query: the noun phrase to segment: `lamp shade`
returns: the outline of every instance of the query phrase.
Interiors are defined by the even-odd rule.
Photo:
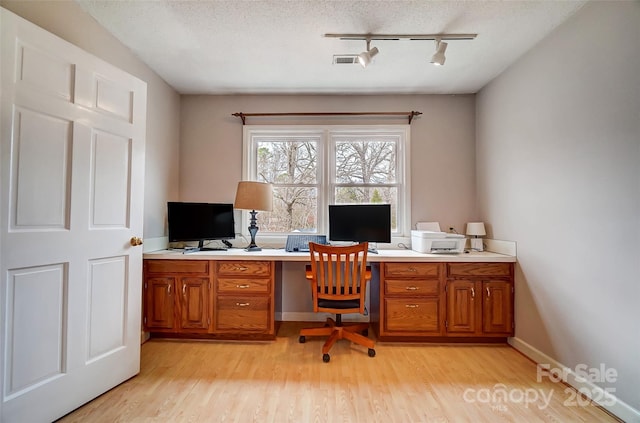
[[[235,208],[247,210],[270,211],[273,209],[273,189],[271,184],[267,183],[252,181],[240,181],[238,184],[234,206]]]
[[[485,227],[483,222],[469,222],[468,224],[467,222],[466,233],[467,235],[480,236],[482,236],[486,235]]]

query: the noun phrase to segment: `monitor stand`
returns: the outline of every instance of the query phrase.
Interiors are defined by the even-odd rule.
[[[225,247],[204,247],[204,240],[199,240],[198,246],[196,247],[185,248],[184,254],[201,251],[227,251],[226,247],[230,248],[232,247],[232,244],[228,241],[224,240],[220,240],[224,243]]]
[[[371,247],[368,248],[368,253],[378,254],[378,252],[377,248]]]

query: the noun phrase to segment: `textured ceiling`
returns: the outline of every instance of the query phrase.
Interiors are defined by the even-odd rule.
[[[361,1],[347,0],[325,1],[244,0],[172,1],[167,0],[143,1],[75,0],[94,18],[180,93],[188,94],[275,93],[475,93],[581,7],[586,1],[426,1]],[[370,66],[333,64],[333,54],[357,54],[365,50],[365,41],[353,40],[348,41],[324,37],[325,33],[429,34],[440,33],[478,33],[477,39],[470,41],[450,41],[446,53],[446,65],[438,67],[428,63],[435,48],[435,41],[371,41],[380,51]]]

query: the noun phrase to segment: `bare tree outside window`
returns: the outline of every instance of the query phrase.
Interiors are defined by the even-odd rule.
[[[358,137],[356,138],[340,138],[335,145],[335,161],[336,175],[335,200],[336,204],[355,203],[386,203],[392,205],[392,230],[396,230],[397,214],[397,189],[394,185],[396,181],[397,151],[397,142],[388,140],[381,140],[377,137]]]
[[[274,210],[269,213],[262,213],[260,223],[262,232],[280,232],[285,233],[297,231],[317,232],[317,210],[318,206],[317,197],[317,140],[290,138],[275,138],[266,140],[262,140],[257,143],[257,170],[258,180],[274,184]]]
[[[405,213],[406,194],[404,190],[406,157],[400,158],[401,153],[406,156],[408,148],[406,130],[387,127],[381,130],[367,128],[355,130],[342,127],[335,130],[315,127],[308,131],[290,127],[280,130],[269,129],[254,130],[245,140],[252,157],[247,163],[252,169],[248,172],[249,178],[273,184],[274,189],[273,211],[258,213],[258,223],[261,234],[287,234],[295,232],[318,233],[327,231],[327,222],[320,222],[319,217],[327,218],[326,211],[328,204],[390,204],[392,212],[392,233],[407,229],[399,229],[399,216]]]

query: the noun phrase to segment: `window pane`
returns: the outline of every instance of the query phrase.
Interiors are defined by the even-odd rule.
[[[317,232],[318,201],[316,188],[294,187],[280,187],[274,186],[274,196],[273,211],[268,213],[264,212],[259,213],[258,216],[260,231],[276,233],[297,232]]]
[[[270,140],[257,142],[257,174],[259,180],[276,184],[315,184],[317,180],[317,162],[316,158],[317,142],[305,140]]]
[[[386,141],[346,140],[337,142],[336,141],[335,156],[336,183],[363,183],[367,184],[386,183],[395,183],[396,179],[396,142]]]
[[[336,204],[359,204],[363,203],[382,204],[391,204],[392,232],[397,232],[398,190],[396,187],[362,187],[358,186],[348,187],[343,186],[341,187],[336,187],[335,194]]]

